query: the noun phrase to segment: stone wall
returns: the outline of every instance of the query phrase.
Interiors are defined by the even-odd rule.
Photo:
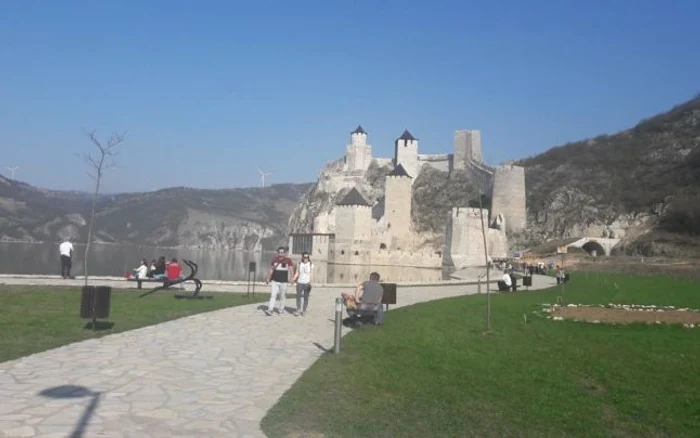
[[[419,174],[423,166],[428,165],[438,170],[446,172],[450,172],[452,168],[453,154],[418,154],[417,158],[418,170]]]
[[[483,193],[488,195],[492,193],[494,177],[494,172],[493,168],[482,163],[476,162],[472,160],[468,160],[465,168],[468,173],[470,181],[478,187],[481,191]]]
[[[526,227],[527,214],[526,209],[525,176],[524,168],[519,166],[509,165],[502,165],[495,168],[492,196],[492,220],[500,214],[505,218],[506,228],[509,232],[522,232]]]
[[[442,255],[431,251],[418,251],[414,252],[384,249],[380,249],[373,243],[358,240],[352,241],[336,239],[330,252],[330,259],[336,264],[359,265],[368,265],[372,267],[387,266],[421,267],[440,268],[443,263]]]

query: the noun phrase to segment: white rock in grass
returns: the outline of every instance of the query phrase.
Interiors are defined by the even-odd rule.
[[[553,320],[558,321],[562,321],[564,318],[560,316],[555,316],[554,315]]]
[[[602,322],[599,320],[595,320],[591,321],[593,324],[599,324]]]
[[[575,304],[568,304],[567,307],[577,307],[577,305]]]

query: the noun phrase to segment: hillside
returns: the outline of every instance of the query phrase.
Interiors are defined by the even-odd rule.
[[[132,242],[168,246],[191,246],[236,249],[251,249],[269,248],[286,240],[287,222],[291,213],[311,184],[279,184],[268,187],[210,190],[183,188],[173,188],[150,192],[102,196],[99,200],[95,239],[105,242]],[[85,193],[52,191],[39,189],[23,183],[0,177],[0,240],[55,241],[69,235],[80,241],[85,241],[92,197]]]
[[[598,137],[553,148],[539,155],[519,161],[518,164],[526,167],[527,200],[530,232],[526,239],[532,242],[581,235],[618,237],[623,239],[621,251],[630,253],[679,255],[697,253],[700,233],[700,109],[700,96],[664,113],[643,121],[631,129],[612,135]]]

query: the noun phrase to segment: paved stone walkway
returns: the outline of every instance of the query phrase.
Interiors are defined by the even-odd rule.
[[[214,311],[131,331],[77,343],[0,364],[0,437],[253,437],[264,436],[259,427],[261,419],[279,398],[326,349],[333,349],[333,300],[339,290],[319,288],[313,291],[309,311],[305,317],[283,316],[266,317],[256,304]],[[398,287],[398,307],[446,297],[476,293],[476,286]],[[533,284],[538,288],[553,286],[554,278],[536,277]],[[287,299],[287,306],[294,306],[294,299]]]

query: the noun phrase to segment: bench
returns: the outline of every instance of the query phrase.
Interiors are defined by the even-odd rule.
[[[137,282],[137,288],[142,289],[142,283],[161,283],[161,285],[140,295],[142,297],[158,291],[167,289],[175,285],[184,283],[191,280],[195,286],[195,290],[193,294],[195,298],[199,293],[202,287],[202,282],[196,276],[198,269],[198,265],[194,262],[190,260],[183,260],[183,263],[190,268],[191,272],[187,277],[176,279],[174,280],[166,278],[159,279],[151,278],[128,278],[127,281],[133,281]]]
[[[142,289],[142,283],[161,283],[164,285],[170,280],[167,278],[143,278],[129,277],[131,278],[127,278],[127,281],[133,282],[137,282],[137,289]]]

